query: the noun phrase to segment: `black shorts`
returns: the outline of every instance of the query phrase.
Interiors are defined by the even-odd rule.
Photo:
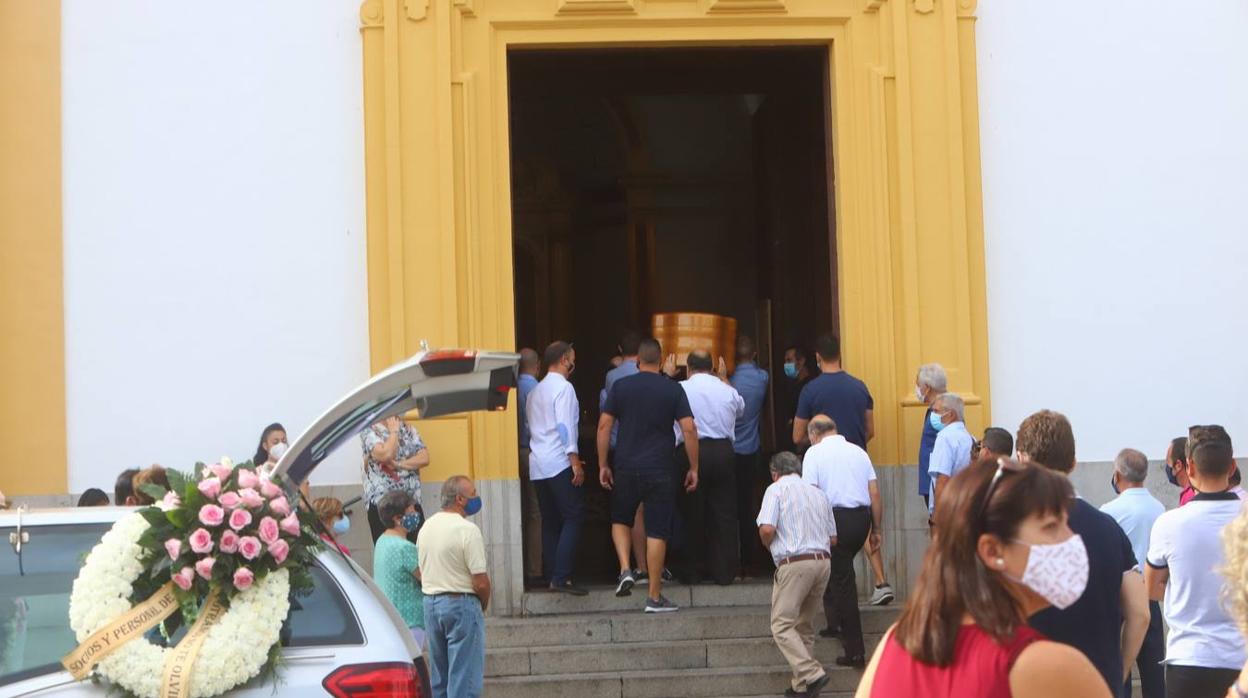
[[[647,537],[668,541],[671,537],[678,488],[673,473],[665,471],[650,471],[636,472],[624,471],[614,474],[614,484],[611,495],[611,519],[613,524],[633,525],[638,505],[644,504],[644,524]]]

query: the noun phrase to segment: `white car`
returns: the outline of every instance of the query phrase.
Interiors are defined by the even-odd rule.
[[[427,667],[404,622],[367,573],[337,550],[321,550],[311,571],[316,585],[310,596],[293,599],[289,619],[282,632],[283,664],[276,686],[256,680],[229,693],[236,696],[313,695],[326,693],[333,696],[381,695],[423,698],[430,695]],[[82,560],[113,522],[133,509],[118,507],[89,507],[73,509],[0,511],[0,696],[106,696],[107,686],[90,681],[75,682],[59,661],[78,644],[68,622],[69,594]],[[357,436],[363,428],[391,415],[415,412],[418,419],[476,410],[505,410],[509,391],[516,386],[518,354],[452,350],[420,353],[376,376],[330,409],[296,440],[276,466],[296,483],[302,482],[331,451]]]

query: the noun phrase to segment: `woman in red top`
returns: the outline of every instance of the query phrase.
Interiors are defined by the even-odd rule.
[[[936,698],[1110,698],[1108,687],[1091,663],[1077,649],[1049,641],[1026,625],[1027,617],[1048,605],[1068,606],[1082,594],[1087,581],[1087,556],[1081,540],[1066,525],[1066,508],[1074,493],[1066,478],[1047,469],[1003,459],[973,465],[951,480],[935,511],[936,535],[925,557],[916,588],[900,618],[880,643],[858,688],[856,698],[924,697]]]

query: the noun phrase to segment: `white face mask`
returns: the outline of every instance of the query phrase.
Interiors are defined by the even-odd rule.
[[[1029,547],[1030,553],[1022,579],[1017,580],[1031,589],[1058,609],[1067,609],[1081,597],[1087,586],[1089,574],[1089,563],[1086,549],[1080,535],[1075,535],[1063,542],[1056,544],[1030,544],[1020,541],[1014,541]]]
[[[923,392],[920,386],[916,385],[915,388],[915,395],[919,402],[925,402]]]
[[[276,463],[288,449],[288,445],[283,442],[278,442],[269,449],[269,460]]]

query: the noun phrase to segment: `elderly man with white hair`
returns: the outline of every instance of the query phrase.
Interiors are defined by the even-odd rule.
[[[930,458],[937,436],[937,431],[930,422],[933,402],[947,391],[947,375],[942,365],[938,363],[929,363],[921,366],[918,370],[915,382],[915,392],[917,399],[927,406],[924,416],[918,457],[919,471],[919,494],[924,500],[925,506],[930,506],[931,483],[929,473]]]
[[[937,435],[929,464],[929,471],[932,481],[932,494],[929,504],[929,516],[934,512],[942,491],[948,484],[948,480],[970,465],[974,439],[966,428],[964,420],[965,405],[963,400],[958,394],[946,392],[935,399],[931,406],[929,421],[931,427],[937,431]]]
[[[1120,451],[1115,460],[1111,483],[1117,497],[1101,507],[1101,511],[1114,518],[1128,538],[1137,560],[1142,568],[1146,556],[1154,523],[1165,511],[1165,506],[1144,487],[1149,465],[1146,455],[1135,449],[1126,448]],[[1136,660],[1141,682],[1141,695],[1145,698],[1162,698],[1165,693],[1164,667],[1162,663],[1165,657],[1165,643],[1162,612],[1159,602],[1150,600],[1150,621]],[[1123,695],[1130,695],[1130,667],[1125,669],[1128,675]]]

